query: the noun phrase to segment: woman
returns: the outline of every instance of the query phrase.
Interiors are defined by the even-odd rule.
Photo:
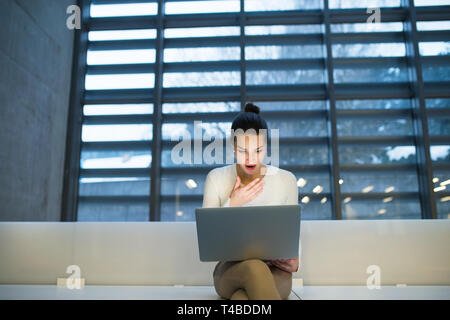
[[[253,104],[247,103],[244,112],[240,112],[233,121],[231,129],[236,160],[235,164],[213,169],[208,173],[205,184],[203,203],[203,207],[298,204],[298,190],[295,176],[290,172],[262,163],[267,151],[267,136],[268,128],[266,122],[259,114],[259,108]],[[278,259],[265,261],[258,259],[252,259],[241,261],[220,261],[216,264],[213,274],[215,290],[222,297],[226,299],[285,299],[289,296],[292,286],[292,272],[298,271],[299,265],[299,258],[293,259]],[[241,128],[244,134],[232,134]]]

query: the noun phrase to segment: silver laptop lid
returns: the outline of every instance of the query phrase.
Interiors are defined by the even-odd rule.
[[[278,206],[260,206],[226,207],[196,208],[195,212],[200,261],[237,261],[255,258],[265,260],[271,259],[298,258],[300,237],[300,205],[280,205]]]

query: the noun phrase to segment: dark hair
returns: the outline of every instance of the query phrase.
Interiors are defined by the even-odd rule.
[[[231,125],[231,129],[235,130],[241,129],[245,131],[249,129],[253,129],[257,132],[262,129],[267,129],[267,124],[265,120],[259,115],[259,107],[250,102],[245,105],[245,110],[237,115],[234,119]]]
[[[260,115],[260,108],[252,103],[247,103],[244,111],[239,113],[234,119],[230,128],[235,131],[241,128],[244,132],[249,129],[253,129],[259,134],[260,129],[266,129],[262,132],[264,132],[268,135],[268,127],[266,122]]]

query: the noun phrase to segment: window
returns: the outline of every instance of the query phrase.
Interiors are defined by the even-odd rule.
[[[438,218],[450,219],[450,124],[450,99],[437,96],[425,99],[429,139],[430,141],[429,151],[432,164],[432,188]],[[450,29],[450,22],[447,15],[447,20],[427,19],[423,21],[417,21],[417,26],[419,42],[419,52],[423,61],[422,72],[424,87],[429,90],[450,82],[450,40],[448,36]],[[417,5],[450,5],[450,1],[427,1],[426,4],[422,1],[415,0]]]
[[[181,138],[188,137],[200,140],[203,152],[211,142],[220,143],[224,162],[227,149],[225,142],[235,116],[248,101],[259,105],[270,129],[279,129],[279,166],[296,174],[303,219],[389,219],[450,218],[450,38],[450,2],[443,0],[394,1],[390,0],[288,0],[284,1],[228,0],[187,1],[164,0],[134,1],[83,0],[83,27],[78,35],[80,46],[74,57],[79,60],[75,82],[84,84],[73,98],[80,102],[80,115],[71,119],[74,135],[68,147],[72,152],[65,188],[68,206],[67,220],[94,221],[193,221],[195,208],[201,206],[206,175],[212,168],[221,165],[205,161],[185,163],[175,160],[172,152]],[[380,8],[381,22],[368,23],[367,8]]]

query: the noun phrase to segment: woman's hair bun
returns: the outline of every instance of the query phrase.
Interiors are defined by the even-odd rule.
[[[252,112],[256,114],[259,114],[260,112],[260,108],[252,103],[247,103],[245,106],[245,112]]]

